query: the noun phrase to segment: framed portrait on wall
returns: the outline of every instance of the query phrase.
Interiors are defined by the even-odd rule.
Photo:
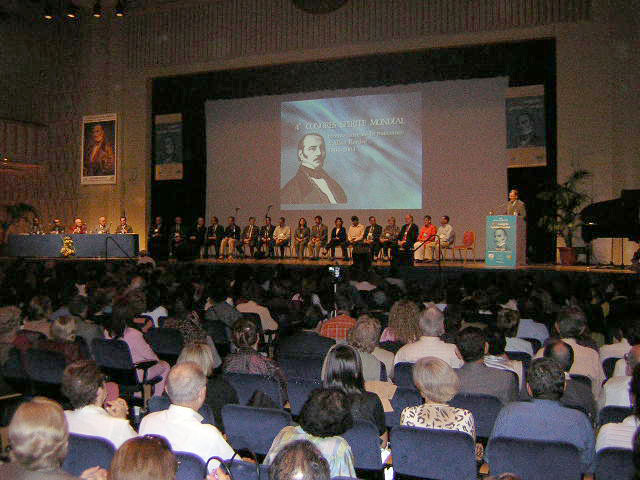
[[[87,185],[96,184],[116,184],[117,158],[118,151],[117,144],[117,114],[105,114],[104,115],[84,116],[82,122],[81,169],[81,184]]]

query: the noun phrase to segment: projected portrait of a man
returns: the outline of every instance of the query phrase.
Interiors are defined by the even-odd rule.
[[[297,156],[300,163],[297,173],[281,190],[281,203],[286,204],[338,204],[347,203],[347,197],[343,189],[337,181],[330,176],[324,169],[324,163],[326,159],[326,152],[325,141],[321,134],[314,133],[305,134],[299,141],[297,148]]]

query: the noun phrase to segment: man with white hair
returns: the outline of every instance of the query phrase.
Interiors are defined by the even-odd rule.
[[[458,368],[462,366],[463,362],[459,352],[455,345],[446,343],[439,338],[444,332],[444,314],[436,307],[430,307],[422,312],[419,318],[419,325],[422,332],[422,336],[417,341],[401,347],[395,355],[394,364],[405,362],[414,363],[419,359],[423,357],[430,356],[439,358],[446,362],[453,368]]]
[[[171,445],[173,451],[189,452],[199,457],[206,463],[210,457],[216,456],[226,460],[231,458],[234,454],[233,450],[216,427],[212,425],[199,423],[204,419],[198,412],[206,397],[206,377],[198,365],[192,362],[184,362],[173,367],[167,376],[166,389],[172,405],[166,410],[152,413],[143,418],[139,430],[139,435],[153,434],[165,437]],[[211,461],[208,466],[209,473],[218,467],[218,461]]]

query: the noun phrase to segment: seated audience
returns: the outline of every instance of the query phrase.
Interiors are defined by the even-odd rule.
[[[404,346],[399,349],[395,356],[394,363],[408,362],[414,363],[419,359],[426,356],[438,357],[444,360],[453,368],[458,368],[462,366],[463,362],[457,347],[454,345],[443,342],[440,337],[444,332],[444,314],[436,307],[432,307],[423,311],[420,315],[418,320],[421,332],[420,338],[415,341]]]
[[[225,359],[223,365],[223,373],[241,373],[262,375],[276,379],[280,385],[282,397],[285,402],[287,401],[286,378],[282,370],[275,361],[262,355],[257,351],[259,339],[256,325],[253,321],[246,319],[240,319],[234,323],[232,330],[232,342],[237,347],[237,351],[228,355]]]
[[[205,308],[205,327],[209,332],[207,324],[209,322],[219,321],[231,328],[235,322],[242,317],[242,314],[231,304],[227,302],[228,294],[226,289],[223,284],[219,284],[210,289],[209,294],[209,308]]]
[[[275,457],[269,468],[269,480],[330,480],[329,465],[316,446],[306,440],[299,440],[290,443],[283,447]]]
[[[607,329],[611,334],[613,342],[609,344],[602,345],[599,350],[600,359],[601,363],[610,358],[623,358],[625,354],[629,352],[631,346],[640,343],[640,322],[638,322],[638,314],[628,313],[625,312],[614,315],[610,315],[607,319]],[[630,337],[633,343],[629,342]]]
[[[590,388],[583,382],[571,378],[568,372],[570,371],[574,360],[574,356],[572,347],[561,340],[555,340],[548,343],[544,348],[544,357],[554,359],[565,373],[565,389],[559,403],[570,408],[575,408],[580,410],[587,414],[587,415],[594,424],[597,420],[596,413],[596,406],[594,398]]]
[[[462,366],[457,372],[460,382],[460,393],[467,393],[491,395],[498,398],[502,403],[506,404],[517,399],[518,387],[517,377],[510,371],[487,367],[484,362],[484,356],[488,350],[488,344],[483,330],[473,327],[468,327],[461,331],[457,337],[456,344],[464,362]]]
[[[53,313],[51,300],[48,296],[42,295],[37,295],[32,297],[28,305],[28,309],[26,311],[26,316],[22,328],[25,330],[40,332],[48,337],[50,336],[50,321]]]
[[[234,388],[226,382],[222,376],[214,373],[215,363],[211,347],[206,344],[199,344],[189,344],[185,346],[178,357],[177,364],[188,362],[197,363],[207,378],[207,386],[205,404],[209,406],[214,418],[216,426],[223,431],[223,425],[221,411],[224,405],[238,403],[238,397]]]
[[[572,347],[574,354],[574,362],[569,374],[576,374],[589,377],[591,381],[594,398],[598,398],[601,386],[605,378],[604,372],[601,364],[598,352],[591,348],[580,345],[576,339],[581,336],[586,327],[586,319],[583,312],[575,308],[566,308],[559,312],[555,327],[561,339]],[[536,357],[541,357],[543,352],[539,351]]]
[[[518,389],[523,389],[525,385],[525,380],[524,376],[523,365],[521,361],[511,360],[505,352],[506,340],[503,333],[497,330],[490,330],[486,332],[486,337],[488,346],[488,350],[484,356],[484,364],[488,367],[511,371],[517,375],[518,379]]]
[[[527,375],[527,389],[533,400],[528,402],[513,402],[504,406],[496,420],[491,438],[509,437],[518,439],[552,441],[571,443],[577,447],[581,454],[582,472],[591,472],[593,467],[595,438],[592,426],[586,415],[579,411],[562,406],[559,401],[564,391],[565,379],[564,372],[554,360],[547,358],[533,359]],[[485,456],[491,466],[491,439]]]
[[[181,334],[185,345],[191,343],[207,343],[207,333],[201,324],[199,315],[195,309],[191,298],[186,294],[177,294],[174,299],[173,304],[170,309],[169,315],[164,324],[164,328],[168,328],[177,329]]]
[[[623,328],[622,330],[624,337],[629,345],[629,348],[636,345],[640,345],[640,323],[637,319],[637,315],[632,312],[629,312],[624,315]],[[626,376],[626,363],[622,355],[615,365],[613,376]],[[624,342],[622,341],[622,345],[618,347],[618,353],[623,349]],[[606,356],[606,349],[605,354]]]
[[[596,446],[596,452],[602,449],[611,447],[616,448],[633,449],[632,442],[636,431],[640,425],[640,366],[636,365],[633,370],[632,375],[632,379],[630,384],[629,393],[634,409],[633,414],[627,417],[620,423],[607,423],[601,427],[597,437]]]
[[[322,374],[323,386],[327,388],[339,388],[347,394],[351,405],[352,419],[366,420],[377,426],[379,433],[383,438],[383,447],[387,441],[384,410],[379,397],[375,394],[365,390],[362,366],[358,352],[352,347],[348,345],[335,345],[328,353],[324,362]]]
[[[614,376],[607,380],[603,386],[598,401],[598,408],[601,409],[607,406],[616,406],[631,407],[632,405],[629,394],[633,372],[636,365],[640,364],[640,345],[634,345],[624,357],[627,376]]]
[[[271,465],[280,450],[290,443],[300,440],[307,440],[317,447],[329,465],[330,477],[342,476],[355,478],[354,458],[348,442],[340,436],[352,426],[353,422],[350,402],[347,395],[341,389],[333,388],[331,389],[320,389],[313,391],[302,409],[298,420],[299,424],[285,427],[280,431],[274,440],[264,460],[264,464]]]
[[[403,345],[417,341],[422,334],[419,326],[418,319],[420,314],[420,310],[417,304],[409,300],[399,300],[392,305],[389,312],[388,321],[388,326],[383,331],[380,338],[380,343],[389,342],[397,342]]]
[[[268,308],[258,303],[260,300],[260,287],[252,282],[244,285],[241,297],[236,301],[236,309],[242,313],[254,313],[259,315],[263,331],[278,329],[278,324],[272,317]]]
[[[368,315],[362,315],[358,318],[354,327],[349,331],[347,340],[349,344],[358,350],[362,363],[363,369],[363,373],[365,381],[375,381],[380,380],[380,376],[382,365],[384,365],[388,378],[391,378],[393,374],[393,367],[394,355],[389,351],[382,349],[378,346],[378,339],[380,335],[381,327],[378,320]]]
[[[167,440],[159,436],[147,435],[143,437],[133,438],[124,443],[115,454],[110,467],[108,480],[175,480],[178,462]]]
[[[88,348],[82,339],[76,337],[76,324],[75,317],[68,316],[64,316],[58,318],[52,322],[50,332],[50,339],[40,341],[36,343],[35,348],[42,350],[57,352],[63,354],[67,364],[88,358],[89,354]]]
[[[201,423],[203,417],[197,412],[204,403],[206,398],[207,380],[205,375],[197,364],[192,362],[184,362],[173,367],[169,373],[166,384],[166,388],[171,402],[170,409],[149,414],[142,419],[139,430],[140,435],[153,434],[162,436],[168,440],[173,451],[181,451],[191,453],[201,458],[205,463],[213,456],[217,456],[225,460],[233,458],[234,452],[217,428],[213,425]],[[218,462],[209,462],[209,472],[218,468]]]
[[[442,359],[427,356],[418,360],[413,368],[413,381],[424,400],[424,404],[405,408],[401,413],[400,425],[414,427],[442,430],[451,430],[458,431],[471,435],[475,442],[476,436],[475,422],[471,411],[450,406],[447,403],[458,393],[460,385],[459,379],[455,371]],[[476,447],[476,453],[481,459],[482,448]]]
[[[502,331],[506,339],[506,343],[505,352],[523,352],[529,354],[532,358],[534,354],[533,348],[530,342],[516,336],[517,334],[520,317],[518,311],[510,309],[506,309],[502,308],[497,315],[496,326],[498,330]]]
[[[111,401],[107,401],[108,394],[104,376],[93,360],[83,360],[68,365],[65,369],[62,380],[62,392],[69,400],[74,409],[65,413],[70,433],[102,437],[112,442],[116,448],[129,439],[138,435],[127,420],[128,412],[128,405],[121,397]]]
[[[280,336],[277,348],[278,356],[305,356],[320,357],[324,358],[329,349],[335,344],[335,340],[320,335],[320,331],[322,326],[323,316],[319,307],[315,306],[308,309],[302,320],[302,329],[290,335]]]
[[[79,295],[75,295],[68,304],[69,314],[75,318],[76,336],[82,339],[89,350],[91,349],[92,341],[97,338],[102,338],[102,330],[101,326],[94,322],[94,318],[88,318],[89,310],[89,298]],[[91,295],[92,306],[96,307],[104,300],[96,295]],[[94,311],[92,316],[98,313]]]
[[[65,473],[61,468],[68,451],[69,432],[62,407],[55,402],[43,397],[35,397],[31,401],[24,403],[18,407],[8,427],[8,436],[10,447],[10,463],[0,464],[0,478],[15,480],[72,480],[77,478]],[[106,480],[106,472],[98,467],[92,467],[81,474],[80,478],[87,480]]]
[[[161,377],[161,381],[154,385],[153,392],[154,395],[161,395],[164,390],[166,378],[170,368],[168,363],[159,359],[145,339],[141,330],[141,324],[134,322],[134,315],[129,307],[125,302],[114,306],[110,321],[105,330],[105,337],[113,339],[119,339],[125,341],[129,347],[132,360],[135,364],[148,361],[158,362],[147,371],[148,378]],[[140,381],[143,377],[143,371],[139,369],[137,374]]]
[[[336,300],[337,315],[329,319],[323,323],[320,333],[324,336],[333,339],[338,342],[342,342],[346,341],[349,330],[355,325],[356,321],[351,315],[351,310],[353,306],[352,302],[348,299],[341,296],[338,296]]]

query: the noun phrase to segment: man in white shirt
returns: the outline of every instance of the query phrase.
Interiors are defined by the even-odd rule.
[[[609,423],[602,426],[598,434],[596,442],[596,452],[605,448],[619,448],[633,450],[633,438],[637,429],[640,426],[639,417],[633,414],[624,419],[622,423]],[[629,393],[634,405],[637,409],[638,396],[640,393],[640,368],[637,364],[633,370],[630,384]]]
[[[107,389],[104,381],[104,377],[94,361],[82,360],[68,365],[63,373],[62,386],[62,392],[70,401],[75,410],[65,411],[70,433],[100,437],[108,440],[117,448],[127,440],[138,435],[127,421],[128,407],[125,401],[120,398],[106,403]]]
[[[624,359],[626,368],[626,376],[614,376],[607,380],[603,386],[600,397],[598,399],[598,406],[600,410],[606,406],[616,406],[631,407],[631,400],[629,394],[629,390],[632,378],[631,376],[636,365],[640,364],[640,345],[636,345],[626,354]]]
[[[198,412],[206,397],[206,377],[198,365],[192,362],[184,362],[173,367],[167,376],[166,390],[172,403],[168,410],[151,413],[143,418],[139,430],[140,435],[152,434],[164,436],[171,445],[173,451],[181,451],[191,453],[199,457],[206,463],[211,457],[216,456],[226,460],[233,456],[234,452],[217,428],[213,425],[200,423],[203,418]],[[209,465],[209,473],[218,468],[219,462],[213,460]]]
[[[281,257],[284,257],[284,253],[285,247],[289,245],[290,240],[291,236],[291,230],[289,226],[285,225],[285,217],[280,217],[278,226],[276,226],[273,236],[275,246],[279,248]]]
[[[455,242],[455,232],[449,222],[450,220],[448,215],[442,216],[440,221],[441,225],[437,230],[436,234],[439,240],[438,242],[430,242],[425,245],[425,258],[440,258],[440,248],[452,246]],[[434,257],[435,248],[438,247],[437,256]]]
[[[423,311],[419,318],[419,323],[422,335],[416,342],[405,345],[399,349],[395,356],[394,364],[405,362],[414,363],[422,357],[431,356],[439,358],[445,361],[453,368],[460,368],[463,364],[462,358],[456,346],[452,344],[445,343],[439,338],[444,332],[444,315],[437,307],[432,307]]]
[[[259,315],[263,331],[270,330],[277,330],[279,326],[277,322],[271,316],[269,309],[257,303],[258,296],[257,291],[260,287],[255,284],[249,284],[243,291],[242,296],[237,300],[236,307],[237,310],[242,313],[254,313]]]

